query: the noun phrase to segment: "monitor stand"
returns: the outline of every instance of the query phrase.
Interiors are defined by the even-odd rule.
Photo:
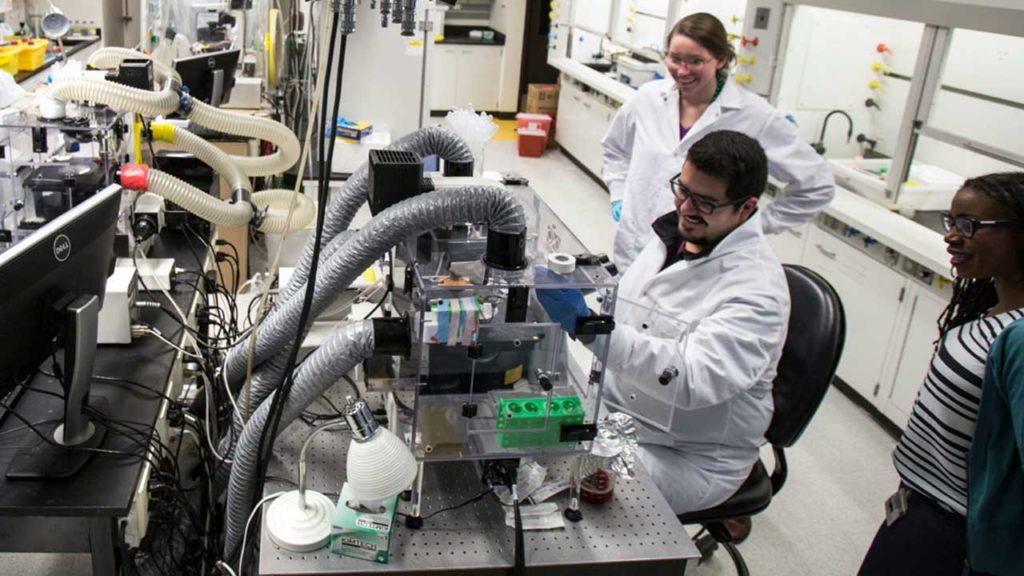
[[[105,437],[106,428],[99,423],[90,421],[83,412],[83,407],[87,400],[94,365],[98,330],[99,299],[95,294],[65,298],[58,305],[63,322],[64,350],[64,377],[62,382],[65,398],[63,423],[53,432],[53,444],[44,441],[32,448],[20,450],[14,457],[6,474],[7,479],[58,479],[72,477],[90,460],[94,453],[89,449],[98,447]],[[105,403],[100,398],[87,402],[94,409],[105,413]]]

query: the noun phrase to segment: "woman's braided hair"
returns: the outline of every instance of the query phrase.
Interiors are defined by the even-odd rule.
[[[957,277],[954,282],[953,295],[950,302],[938,320],[938,326],[941,335],[954,328],[982,317],[986,312],[999,302],[992,278],[969,278]],[[1000,208],[1006,211],[1006,218],[1024,223],[1024,172],[1008,172],[991,174],[969,179],[964,184],[961,189],[968,189],[985,196],[996,203]],[[1024,259],[1020,264],[1024,267]]]

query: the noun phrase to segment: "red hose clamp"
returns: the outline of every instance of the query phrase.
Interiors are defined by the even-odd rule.
[[[121,185],[129,190],[144,191],[148,189],[148,179],[149,167],[145,165],[131,164],[121,166],[120,177]]]

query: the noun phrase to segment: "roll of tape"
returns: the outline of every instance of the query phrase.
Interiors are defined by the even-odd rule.
[[[547,260],[549,269],[559,274],[570,274],[574,272],[576,264],[576,261],[574,257],[565,253],[553,253],[548,255]]]

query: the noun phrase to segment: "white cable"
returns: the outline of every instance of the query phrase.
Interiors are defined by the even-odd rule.
[[[227,563],[222,560],[218,560],[215,566],[223,574],[227,574],[230,576],[237,576],[234,570]]]
[[[221,378],[218,379],[223,382],[226,394],[229,399],[231,405],[233,410],[233,415],[236,416],[240,413],[235,399],[230,388],[226,375],[226,371],[222,365],[221,372]]]
[[[287,493],[286,491],[280,491],[266,496],[259,501],[251,513],[246,523],[241,544],[241,550],[238,568],[238,573],[242,573],[246,546],[246,541],[252,520],[263,504],[272,499]]]
[[[189,357],[201,360],[203,359],[201,355],[195,354],[175,344],[163,336],[156,328],[145,325],[135,325],[140,328],[142,332],[152,335],[174,349]]]
[[[206,409],[205,408],[207,418],[202,428],[205,434],[205,438],[207,446],[212,453],[222,462],[231,465],[233,461],[225,458],[220,455],[212,444],[211,435],[209,427],[209,412],[210,400],[207,400]],[[190,418],[198,423],[198,419],[194,416],[190,414],[185,415],[186,420],[190,419]],[[202,442],[197,437],[197,442]]]
[[[158,281],[157,286],[161,292],[170,303],[181,319],[183,330],[186,336],[191,340],[193,347],[197,350],[202,350],[194,335],[188,329],[188,321],[186,316],[174,299],[162,284]],[[136,255],[141,258],[145,263],[148,260],[145,254],[141,251],[138,245],[136,247]],[[202,356],[189,353],[181,350],[192,357],[200,359],[200,365],[205,364],[205,360]],[[179,346],[170,344],[176,348]],[[162,336],[157,336],[162,339]]]

